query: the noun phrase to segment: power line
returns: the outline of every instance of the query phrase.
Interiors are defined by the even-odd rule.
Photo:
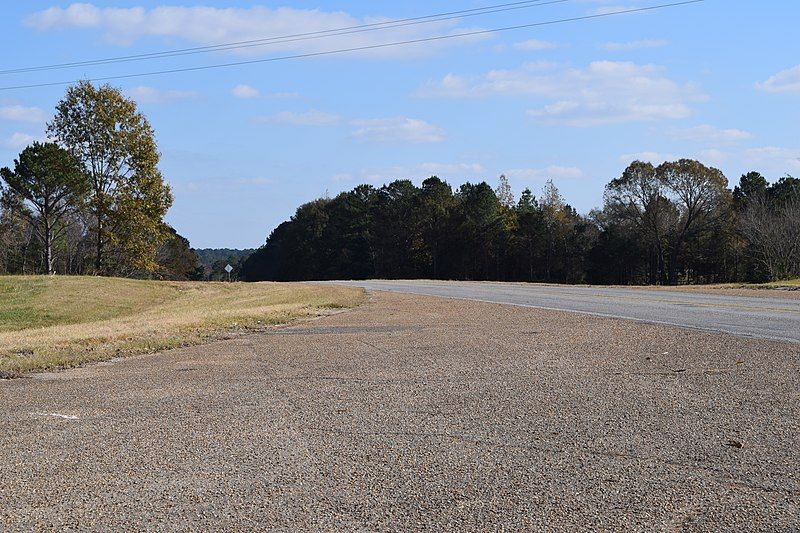
[[[21,68],[0,70],[0,75],[65,69],[83,66],[92,66],[197,54],[262,46],[368,32],[466,18],[567,2],[572,0],[527,0],[516,2],[492,5],[484,7],[388,21],[310,32],[212,45],[132,55],[120,56],[98,59]]]
[[[199,71],[213,69],[307,58],[378,49],[431,42],[489,34],[579,21],[596,19],[626,14],[643,12],[700,3],[706,0],[686,0],[682,1],[595,14],[498,28],[486,30],[478,30],[467,32],[379,44],[324,51],[267,58],[192,67],[179,68],[123,75],[100,77],[90,79],[40,83],[24,85],[0,87],[0,91],[5,91],[75,84],[81,81],[92,81],[97,82],[178,73]]]

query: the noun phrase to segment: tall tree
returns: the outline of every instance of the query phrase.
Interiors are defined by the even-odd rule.
[[[666,196],[664,185],[657,177],[655,166],[647,162],[635,161],[626,168],[621,177],[613,180],[606,186],[605,195],[606,209],[615,219],[632,222],[648,243],[650,262],[648,277],[650,283],[667,283],[667,277],[665,265],[666,261],[667,234],[675,214]]]
[[[545,258],[545,275],[546,281],[551,281],[553,277],[553,269],[556,255],[559,251],[560,246],[566,238],[567,212],[565,209],[566,205],[560,192],[552,180],[547,180],[543,188],[539,203],[546,231],[547,241],[547,246]]]
[[[750,203],[742,218],[743,229],[755,251],[756,258],[765,270],[771,280],[785,279],[800,275],[800,194],[787,197],[783,202],[772,203],[765,197]]]
[[[415,202],[419,189],[409,180],[397,180],[378,189],[374,202],[371,205],[371,218],[374,229],[371,233],[376,259],[376,275],[380,277],[395,278],[407,278],[414,275],[417,266],[414,255],[415,230],[413,216]]]
[[[448,236],[448,226],[455,204],[452,188],[448,183],[435,176],[423,181],[421,190],[416,199],[415,213],[417,229],[419,236],[418,252],[421,262],[427,265],[425,274],[437,278],[441,276]]]
[[[715,215],[719,214],[721,205],[730,201],[730,192],[727,188],[728,182],[722,172],[717,169],[706,166],[695,160],[683,159],[678,161],[664,163],[655,170],[659,180],[670,194],[670,198],[677,211],[678,218],[670,233],[669,284],[677,284],[678,262],[687,240],[692,234],[716,222]]]
[[[0,169],[0,174],[12,193],[29,207],[21,212],[27,215],[41,244],[44,255],[45,268],[48,274],[55,274],[53,251],[54,241],[62,236],[69,226],[67,222],[69,216],[80,208],[90,188],[90,182],[77,160],[68,152],[53,143],[43,144],[37,142],[23,150],[16,161],[14,171],[7,168]]]
[[[29,214],[25,212],[27,209],[17,196],[3,186],[2,180],[0,180],[0,273],[26,273],[26,262],[30,246],[34,233],[30,220]]]
[[[754,200],[760,200],[766,196],[768,187],[768,182],[759,172],[750,172],[741,176],[739,184],[733,189],[733,197],[736,208],[740,211],[745,210],[750,202]]]
[[[522,279],[533,282],[537,276],[537,266],[541,255],[540,248],[545,239],[545,225],[540,207],[536,198],[527,187],[522,193],[515,209],[518,221],[516,242],[518,246],[517,253],[519,257],[519,270],[522,274]]]
[[[788,175],[781,178],[767,189],[767,194],[774,205],[781,205],[800,197],[800,179]]]
[[[499,177],[499,183],[497,188],[495,191],[498,200],[503,207],[510,209],[514,207],[515,201],[514,195],[508,179],[504,174]]]
[[[153,271],[156,267],[155,257],[158,246],[166,239],[168,232],[162,220],[172,202],[172,195],[157,167],[160,158],[151,125],[137,109],[135,102],[123,96],[119,90],[108,85],[97,87],[86,80],[68,88],[65,97],[58,103],[56,116],[48,125],[48,134],[67,148],[80,163],[91,179],[92,189],[88,203],[94,219],[95,270],[103,274],[130,274],[141,271]]]

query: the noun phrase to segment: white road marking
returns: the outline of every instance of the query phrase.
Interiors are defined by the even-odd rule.
[[[79,418],[78,416],[72,415],[68,415],[57,413],[43,413],[38,412],[34,413],[30,413],[33,415],[38,416],[47,416],[65,419],[70,420],[78,420]]]

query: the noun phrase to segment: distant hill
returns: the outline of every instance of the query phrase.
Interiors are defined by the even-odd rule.
[[[232,257],[236,259],[240,262],[245,259],[255,251],[255,249],[229,249],[225,248],[219,249],[207,249],[194,249],[202,265],[211,265],[217,261],[226,260]]]
[[[224,269],[227,264],[230,264],[234,269],[231,274],[231,278],[235,280],[239,278],[240,266],[256,249],[224,249],[194,249],[204,273],[203,279],[215,281],[227,279],[228,276]]]

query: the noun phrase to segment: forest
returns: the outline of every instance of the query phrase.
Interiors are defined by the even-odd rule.
[[[759,172],[744,174],[732,190],[723,172],[687,158],[657,166],[637,160],[606,186],[602,206],[583,216],[568,204],[552,181],[547,182],[538,196],[527,188],[515,199],[509,181],[502,175],[496,190],[486,183],[465,183],[456,189],[438,177],[427,178],[419,187],[408,180],[398,180],[378,188],[365,184],[331,198],[318,199],[299,207],[292,218],[275,228],[264,245],[242,264],[241,279],[282,281],[378,278],[391,279],[408,278],[610,284],[659,284],[664,285],[777,280],[800,276],[800,180],[787,175],[770,184]]]

